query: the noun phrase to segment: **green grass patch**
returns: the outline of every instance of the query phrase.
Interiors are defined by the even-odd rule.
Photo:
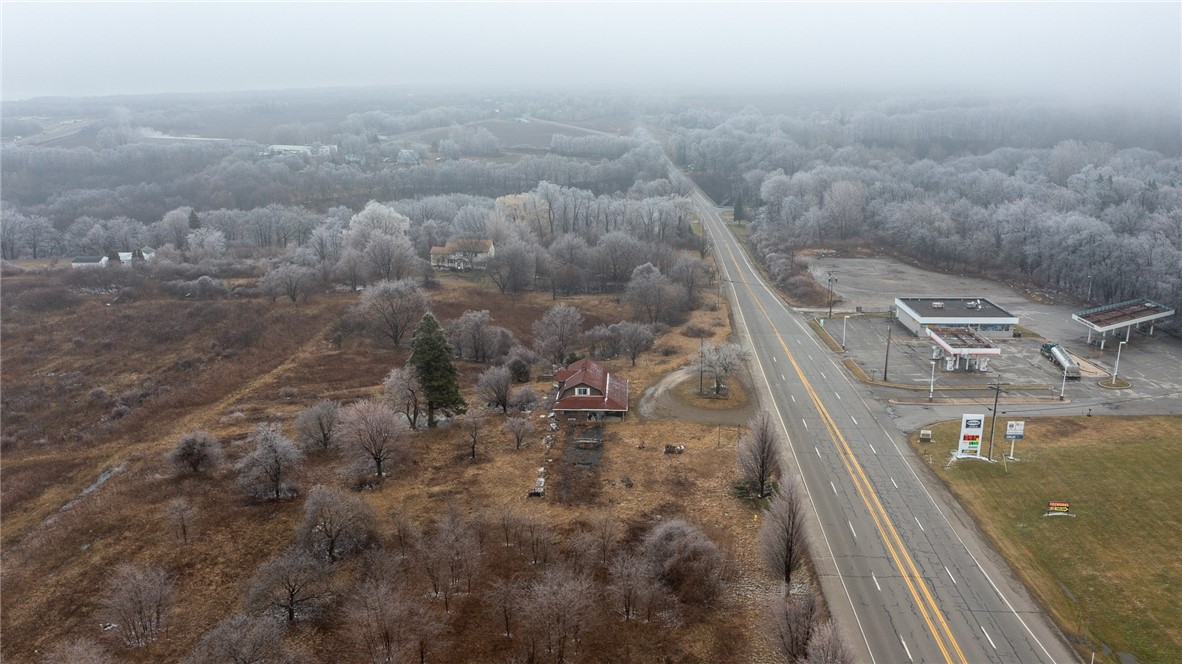
[[[1182,505],[1182,434],[1182,417],[1073,417],[1026,420],[1025,438],[1016,445],[1020,462],[1004,465],[962,460],[945,469],[944,464],[959,432],[959,421],[933,424],[934,443],[920,444],[913,435],[911,445],[922,453],[932,452],[935,472],[945,482],[1085,656],[1091,654],[1091,644],[1102,643],[1114,652],[1107,654],[1097,645],[1097,661],[1118,662],[1116,652],[1133,653],[1142,664],[1177,662],[1182,651]],[[1048,501],[1069,501],[1074,517],[1043,517]],[[1009,444],[999,432],[993,458],[1008,454]]]

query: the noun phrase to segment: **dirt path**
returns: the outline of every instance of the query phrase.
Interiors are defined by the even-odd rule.
[[[701,424],[742,425],[747,422],[758,408],[755,391],[750,388],[750,381],[745,372],[737,376],[746,388],[750,399],[747,404],[737,408],[727,409],[712,409],[700,408],[682,401],[672,392],[672,388],[687,380],[696,379],[698,372],[697,368],[691,366],[678,369],[668,374],[657,383],[644,392],[638,406],[639,415],[647,419],[656,419],[677,420]]]

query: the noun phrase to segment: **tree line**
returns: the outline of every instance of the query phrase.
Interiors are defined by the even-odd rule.
[[[1026,281],[1104,303],[1144,296],[1177,306],[1182,288],[1182,159],[1136,146],[1119,148],[1113,143],[1071,137],[1042,146],[1063,129],[1050,130],[1045,115],[1028,109],[969,109],[888,114],[867,109],[849,118],[792,118],[747,112],[720,119],[712,127],[678,127],[673,149],[688,163],[728,183],[717,194],[759,206],[750,236],[753,248],[783,285],[795,275],[795,253],[803,247],[847,243],[884,245],[928,265]],[[923,149],[947,134],[979,136],[974,141],[945,150]],[[1085,115],[1063,124],[1085,135],[1102,133]],[[816,127],[808,142],[795,129],[803,124]]]

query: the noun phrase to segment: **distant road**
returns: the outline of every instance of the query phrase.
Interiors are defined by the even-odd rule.
[[[73,121],[60,122],[47,128],[45,132],[23,137],[13,144],[32,146],[49,146],[56,142],[69,137],[98,122],[98,120],[71,120]]]
[[[1000,556],[980,537],[968,516],[945,491],[915,469],[916,460],[870,390],[850,380],[833,353],[816,339],[802,316],[790,308],[769,288],[724,224],[714,203],[697,187],[691,195],[713,243],[720,273],[729,289],[737,327],[753,352],[752,373],[766,403],[778,416],[787,435],[787,472],[799,472],[812,505],[813,555],[827,601],[860,661],[882,664],[933,662],[980,664],[988,662],[1043,663],[1079,661]]]

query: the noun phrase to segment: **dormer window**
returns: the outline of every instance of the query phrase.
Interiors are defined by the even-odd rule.
[[[589,387],[575,387],[575,396],[591,396],[591,391]]]

